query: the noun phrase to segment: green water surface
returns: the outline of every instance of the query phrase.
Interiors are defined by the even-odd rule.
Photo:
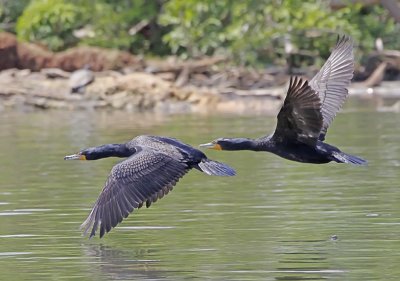
[[[170,194],[149,208],[137,211],[101,240],[97,237],[90,240],[81,236],[79,225],[84,221],[97,197],[112,166],[120,160],[111,158],[95,161],[64,161],[62,157],[89,146],[126,141],[139,134],[152,134],[176,137],[189,144],[197,145],[222,136],[256,137],[274,131],[275,116],[220,116],[182,115],[170,116],[116,112],[63,112],[57,111],[16,113],[3,111],[0,115],[0,280],[326,280],[400,280],[400,115],[395,113],[379,113],[372,110],[347,108],[339,114],[328,132],[327,141],[347,152],[368,159],[370,166],[362,167],[332,163],[323,165],[303,164],[288,161],[268,153],[206,151],[210,158],[230,164],[237,170],[238,176],[231,178],[211,177],[194,170],[184,177]]]

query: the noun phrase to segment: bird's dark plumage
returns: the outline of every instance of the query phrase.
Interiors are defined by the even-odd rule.
[[[141,208],[144,204],[148,207],[168,193],[179,180],[191,169],[195,168],[210,175],[225,176],[232,176],[236,174],[232,168],[222,163],[208,159],[204,153],[175,139],[155,136],[139,136],[124,144],[110,144],[86,149],[76,154],[64,157],[64,159],[94,160],[107,157],[130,157],[113,167],[102,191],[87,219],[81,226],[85,234],[90,230],[90,237],[94,236],[99,227],[101,237],[108,232],[125,218],[135,209]]]
[[[277,125],[273,137],[276,142],[283,142],[287,140],[297,141],[312,145],[315,145],[319,137],[323,122],[322,123],[321,103],[319,98],[314,91],[309,86],[307,81],[303,82],[300,78],[295,78],[290,80],[290,84],[288,89],[286,98],[282,107],[277,117]]]
[[[320,70],[309,83],[300,78],[291,78],[287,94],[282,107],[277,117],[277,124],[275,132],[271,135],[256,139],[240,138],[219,138],[210,143],[204,144],[199,146],[220,150],[241,150],[268,151],[290,160],[308,163],[327,163],[333,161],[340,163],[348,163],[362,165],[368,163],[361,158],[344,153],[337,148],[323,142],[329,126],[349,94],[347,89],[353,76],[354,66],[353,43],[349,37],[342,35],[338,40],[336,45],[328,59]]]

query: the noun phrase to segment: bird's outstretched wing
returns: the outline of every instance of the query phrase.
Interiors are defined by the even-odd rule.
[[[320,137],[320,140],[324,140],[328,128],[338,111],[339,111],[348,95],[348,87],[353,76],[354,66],[353,41],[350,37],[346,36],[338,37],[336,45],[331,54],[323,66],[310,82],[311,88],[316,91],[320,98],[321,102],[321,110],[323,118],[323,124]]]
[[[322,126],[321,102],[317,94],[312,90],[307,81],[303,81],[301,78],[293,77],[290,80],[289,88],[283,105],[277,117],[278,120],[276,129],[273,135],[273,139],[280,142],[288,140],[294,141],[293,140],[302,142],[311,145],[315,145],[319,137]]]
[[[114,227],[130,214],[133,210],[141,207],[145,203],[148,208],[151,203],[156,201],[168,193],[182,176],[191,169],[186,164],[178,161],[168,155],[152,150],[141,147],[136,147],[137,151],[134,155],[123,161],[113,167],[104,187],[87,219],[81,226],[85,235],[91,227],[90,237],[94,236],[99,226],[100,228],[100,238]]]

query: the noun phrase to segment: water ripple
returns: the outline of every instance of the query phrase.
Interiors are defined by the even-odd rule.
[[[29,215],[33,213],[31,212],[0,212],[0,216],[8,216],[23,215]]]
[[[117,228],[119,229],[132,230],[156,230],[169,229],[173,229],[177,227],[173,226],[121,226]]]
[[[39,236],[40,235],[28,234],[15,234],[11,235],[0,235],[0,238],[20,238],[35,237]]]

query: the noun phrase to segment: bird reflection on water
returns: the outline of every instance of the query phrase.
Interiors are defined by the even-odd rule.
[[[82,246],[83,256],[89,259],[84,263],[90,265],[87,268],[91,276],[98,276],[97,280],[103,280],[104,277],[109,280],[164,280],[167,273],[167,271],[159,269],[160,267],[159,262],[161,261],[148,259],[149,251],[148,249],[124,250],[100,244],[84,244]]]

